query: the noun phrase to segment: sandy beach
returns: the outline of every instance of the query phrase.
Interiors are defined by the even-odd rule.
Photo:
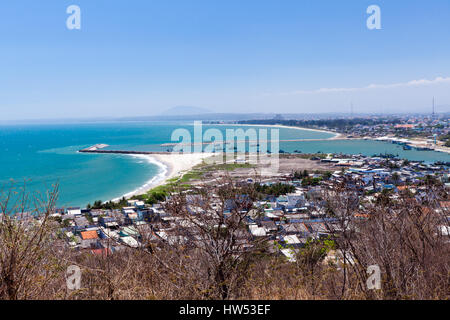
[[[269,125],[249,124],[214,124],[214,126],[220,125],[225,126],[237,126],[241,127],[245,126],[254,127],[261,127],[278,128],[293,129],[305,131],[309,131],[327,133],[335,135],[334,137],[326,139],[322,139],[324,140],[328,140],[343,139],[344,137],[342,134],[330,131],[317,129],[298,127],[289,126],[281,125]]]
[[[195,166],[202,163],[204,159],[209,158],[215,154],[209,153],[191,153],[179,154],[176,153],[172,154],[165,154],[143,155],[135,155],[135,157],[139,157],[159,166],[160,167],[160,171],[158,175],[154,177],[144,185],[133,191],[124,195],[125,198],[128,199],[134,196],[141,195],[158,186],[165,184],[167,180],[184,175]],[[111,201],[117,201],[121,198],[114,199]]]
[[[324,133],[333,134],[334,136],[334,137],[326,139],[322,139],[325,140],[330,140],[334,139],[341,138],[342,134],[330,131],[317,129],[308,128],[298,127],[289,126],[281,125],[273,125],[269,127],[273,127],[280,128],[293,129],[305,131],[321,132]]]
[[[210,153],[195,153],[177,154],[172,154],[137,155],[134,156],[145,159],[150,162],[157,165],[161,168],[160,173],[145,184],[137,189],[124,195],[125,198],[128,199],[134,196],[145,194],[145,193],[154,188],[164,184],[170,179],[181,176],[191,170],[195,166],[202,163],[204,159],[214,156],[216,154]],[[253,126],[258,127],[281,128],[328,133],[335,136],[324,140],[342,139],[342,135],[338,133],[324,130],[298,127],[293,127],[281,125],[262,125],[250,124],[246,125],[236,124],[222,124],[229,126]],[[111,200],[114,201],[118,201],[122,197]]]
[[[195,166],[202,163],[204,159],[208,158],[214,155],[213,153],[187,153],[183,154],[162,154],[149,156],[164,164],[167,168],[167,172],[166,177],[164,181],[184,174],[191,170]],[[163,184],[164,182],[160,183]]]

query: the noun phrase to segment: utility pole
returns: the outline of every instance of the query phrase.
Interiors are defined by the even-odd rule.
[[[434,119],[435,115],[435,99],[433,96],[432,105],[432,116]]]

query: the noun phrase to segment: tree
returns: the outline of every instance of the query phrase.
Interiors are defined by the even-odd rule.
[[[393,183],[397,185],[400,181],[400,175],[396,172],[395,171],[392,175],[392,181],[395,182]]]
[[[21,299],[44,299],[48,297],[50,290],[54,294],[64,288],[60,282],[65,278],[59,277],[64,263],[58,256],[58,249],[56,235],[56,222],[49,217],[53,213],[58,191],[58,184],[45,197],[35,194],[31,194],[26,191],[26,185],[20,188],[11,185],[1,192],[0,205],[0,259],[0,299],[14,300]],[[55,282],[60,284],[52,286]]]
[[[203,185],[193,194],[177,193],[170,196],[165,206],[166,211],[177,218],[176,246],[186,255],[190,256],[191,269],[197,276],[197,285],[204,298],[227,299],[239,289],[239,284],[243,282],[247,276],[253,256],[263,251],[262,244],[266,238],[253,239],[246,226],[248,212],[251,208],[258,194],[252,186],[237,187],[228,177],[216,182],[217,187]]]
[[[338,248],[342,252],[346,252],[351,261],[349,268],[343,268],[347,272],[341,296],[350,295],[349,287],[357,288],[365,299],[441,299],[447,297],[449,261],[449,235],[440,231],[450,226],[446,218],[448,210],[440,207],[440,201],[448,199],[448,194],[439,186],[432,186],[426,191],[427,195],[422,201],[400,193],[397,199],[388,193],[382,194],[382,202],[370,203],[365,203],[363,207],[354,207],[349,200],[358,193],[343,189],[336,185],[329,193],[325,197],[335,213],[338,222],[328,224]],[[366,284],[367,277],[366,270],[369,265],[378,265],[382,273],[382,289],[378,291],[371,291],[367,289]],[[366,217],[362,220],[355,216],[356,212]]]

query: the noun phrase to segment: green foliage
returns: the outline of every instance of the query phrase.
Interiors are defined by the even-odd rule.
[[[231,171],[241,168],[251,168],[254,166],[253,165],[246,163],[239,164],[235,163],[228,163],[224,164],[220,164],[209,166],[203,169],[206,171],[218,171],[222,170]]]
[[[161,201],[164,201],[168,194],[166,190],[156,189],[158,190],[151,190],[151,191],[147,193],[147,197],[145,201],[148,204],[155,204]]]
[[[400,181],[400,175],[396,172],[395,171],[392,175],[392,179],[395,183],[399,183]]]
[[[191,181],[189,180],[196,180],[201,179],[202,175],[202,173],[197,171],[191,171],[187,173],[178,181],[184,183]]]
[[[295,171],[293,175],[293,178],[296,179],[302,179],[309,176],[309,174],[307,170],[302,170],[304,171]]]
[[[66,228],[70,226],[70,221],[69,219],[65,219],[63,220],[62,221],[62,227]]]
[[[267,195],[271,195],[276,196],[284,195],[295,191],[295,187],[291,185],[279,183],[270,185],[262,185],[256,182],[255,186],[255,190],[260,193]]]
[[[311,128],[323,128],[321,127],[332,128],[341,131],[351,128],[357,125],[368,126],[373,126],[381,124],[389,124],[393,125],[401,123],[400,119],[375,119],[357,118],[352,119],[334,119],[312,120],[278,120],[280,119],[255,120],[239,121],[238,124],[252,124],[271,125],[280,124],[288,126]]]
[[[323,174],[324,179],[328,180],[329,179],[331,178],[332,174],[332,172],[328,171]]]
[[[423,179],[423,184],[427,185],[428,186],[432,186],[436,185],[437,186],[442,184],[441,181],[439,181],[437,177],[432,175],[426,175]]]
[[[86,214],[84,215],[87,220],[92,224],[94,223],[93,218],[88,214]]]
[[[302,186],[316,186],[320,184],[320,183],[323,179],[322,177],[318,178],[307,177],[302,180]]]
[[[104,203],[100,200],[95,201],[91,208],[94,209],[104,209],[108,210],[119,209],[128,205],[127,201],[124,196],[117,202],[107,201],[109,202]]]
[[[336,243],[328,237],[327,239],[316,240],[312,239],[307,240],[304,247],[300,250],[298,255],[298,259],[300,263],[309,269],[314,269],[314,265],[315,266],[327,256],[328,252],[336,248]]]

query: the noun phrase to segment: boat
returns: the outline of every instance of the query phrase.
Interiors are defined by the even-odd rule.
[[[404,145],[403,148],[403,150],[412,150],[412,147],[408,145]]]
[[[419,151],[432,151],[433,149],[426,147],[416,147],[416,150]]]

